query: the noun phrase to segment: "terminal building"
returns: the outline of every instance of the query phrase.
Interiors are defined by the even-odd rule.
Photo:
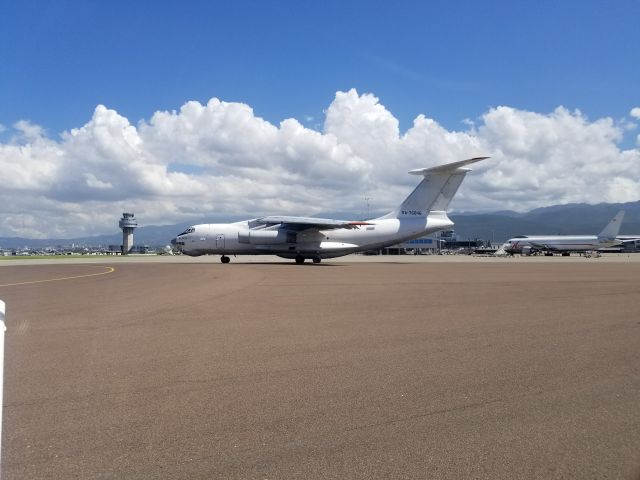
[[[446,230],[394,245],[379,250],[366,252],[370,254],[391,255],[400,255],[411,254],[420,255],[439,254],[443,252],[472,253],[479,249],[489,247],[489,242],[478,239],[473,239],[461,240],[457,238],[454,230]]]
[[[147,254],[151,252],[151,248],[147,245],[133,245],[126,254]],[[105,252],[106,254],[111,255],[118,255],[122,254],[123,250],[122,245],[109,245]]]

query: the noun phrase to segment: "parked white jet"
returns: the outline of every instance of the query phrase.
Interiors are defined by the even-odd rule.
[[[343,256],[355,252],[381,248],[426,235],[439,230],[450,229],[453,223],[446,214],[446,210],[469,169],[462,167],[490,157],[478,157],[431,168],[413,170],[408,173],[425,177],[397,209],[381,217],[365,221],[347,221],[307,217],[269,216],[228,224],[201,224],[190,227],[173,239],[172,243],[186,255],[195,256],[220,253],[222,263],[229,263],[229,254],[272,254],[301,263],[310,258],[317,264],[323,259]]]
[[[500,247],[497,253],[505,252],[509,254],[520,253],[529,254],[543,251],[546,255],[551,255],[555,252],[561,252],[564,256],[568,255],[572,252],[594,251],[603,248],[612,247],[624,242],[616,238],[619,232],[624,215],[624,211],[621,210],[597,236],[593,235],[589,236],[536,236],[524,235],[515,237],[510,239]]]

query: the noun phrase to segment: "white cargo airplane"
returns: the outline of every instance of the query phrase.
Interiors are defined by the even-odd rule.
[[[546,255],[551,255],[555,252],[561,253],[566,256],[573,252],[595,251],[599,249],[619,245],[625,241],[617,238],[625,212],[622,209],[597,236],[593,235],[587,236],[566,236],[562,235],[548,236],[539,236],[523,235],[511,238],[505,243],[500,248],[496,253],[499,254],[503,252],[510,254],[518,253],[529,254],[539,252],[545,252]]]
[[[184,254],[192,256],[220,254],[222,264],[231,261],[227,255],[273,254],[302,264],[307,258],[318,264],[322,259],[342,256],[361,251],[382,248],[452,227],[453,223],[446,214],[446,210],[469,169],[463,167],[490,157],[478,157],[430,168],[413,170],[408,173],[425,177],[397,209],[381,217],[365,221],[347,221],[307,217],[281,216],[269,216],[227,224],[203,224],[191,226],[171,241]]]

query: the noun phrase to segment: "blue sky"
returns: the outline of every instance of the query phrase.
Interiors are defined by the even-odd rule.
[[[246,218],[268,214],[314,215],[362,212],[370,198],[371,212],[393,209],[415,184],[406,171],[476,156],[492,156],[491,160],[478,164],[451,205],[455,211],[525,210],[557,204],[637,201],[640,197],[640,1],[466,1],[199,1],[0,1],[0,236],[67,237],[112,232],[122,211],[134,211],[142,224],[173,224],[207,217]]]
[[[42,126],[52,135],[86,123],[96,104],[104,104],[136,122],[161,109],[175,109],[191,98],[204,102],[212,97],[250,104],[259,116],[276,123],[285,118],[315,117],[309,126],[322,122],[322,113],[339,89],[375,93],[406,129],[420,112],[436,119],[450,129],[463,129],[462,119],[478,117],[490,107],[504,105],[547,113],[559,105],[580,110],[590,118],[609,116],[619,119],[640,102],[640,64],[638,60],[640,1],[437,2],[253,1],[202,2],[5,1],[0,8],[0,123],[9,126],[23,118]]]

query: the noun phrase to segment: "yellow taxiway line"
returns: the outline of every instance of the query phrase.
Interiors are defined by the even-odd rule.
[[[4,287],[25,285],[50,282],[67,280],[94,276],[103,275],[111,273],[115,271],[115,267],[98,266],[101,268],[105,268],[109,270],[103,272],[72,276],[62,277],[50,279],[29,281],[23,282],[14,283],[6,284],[0,284],[0,287]]]

